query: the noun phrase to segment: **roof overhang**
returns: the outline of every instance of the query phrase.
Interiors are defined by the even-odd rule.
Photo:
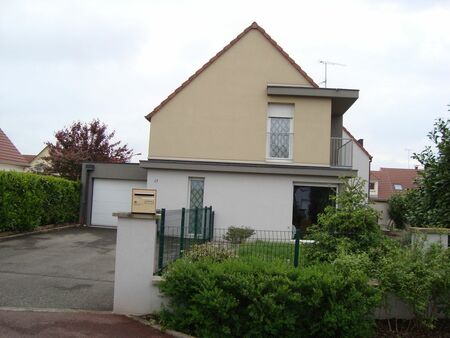
[[[267,84],[267,95],[274,96],[308,97],[329,98],[332,100],[332,115],[343,115],[353,104],[359,97],[359,90],[355,89],[325,88],[316,88],[292,85],[276,84]]]
[[[264,174],[287,175],[316,176],[339,178],[340,177],[351,177],[356,176],[357,171],[350,168],[320,167],[316,166],[292,165],[257,163],[223,162],[213,161],[181,160],[157,159],[149,159],[145,161],[140,161],[140,167],[148,169],[182,170],[191,171],[221,172],[234,173]]]

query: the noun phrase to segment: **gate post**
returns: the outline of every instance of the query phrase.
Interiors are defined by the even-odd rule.
[[[181,218],[180,241],[180,249],[179,256],[182,257],[184,248],[184,235],[185,217],[185,208],[182,208]]]
[[[206,228],[207,216],[208,209],[209,208],[205,207],[203,209],[204,214],[203,221],[203,241],[206,242],[206,232],[207,226]]]
[[[294,257],[294,267],[298,267],[299,261],[300,241],[299,243],[299,229],[296,228],[295,236],[295,240]]]
[[[195,241],[197,239],[198,229],[198,207],[195,208],[194,221],[194,237]]]
[[[163,268],[164,248],[165,219],[165,208],[161,209],[160,223],[159,242],[159,247],[158,266],[158,270],[160,270]]]
[[[112,214],[118,217],[116,250],[114,284],[114,298],[113,313],[140,315],[151,313],[160,310],[162,305],[166,302],[154,283],[154,276],[156,261],[157,249],[157,223],[158,215],[152,215],[134,214],[127,212]]]

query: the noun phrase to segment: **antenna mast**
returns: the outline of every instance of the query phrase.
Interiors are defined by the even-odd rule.
[[[319,64],[320,63],[324,64],[324,72],[325,78],[324,76],[324,81],[321,82],[321,84],[324,84],[324,87],[327,88],[327,69],[328,65],[339,66],[346,66],[346,65],[339,63],[328,61],[323,60],[319,60]]]

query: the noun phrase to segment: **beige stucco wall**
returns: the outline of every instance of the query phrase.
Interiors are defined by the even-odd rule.
[[[26,167],[22,166],[15,165],[3,163],[0,163],[0,170],[9,171],[14,171],[21,172],[25,171]]]
[[[268,97],[266,91],[267,83],[293,84],[311,86],[303,76],[256,30],[252,30],[211,65],[192,82],[182,90],[157,113],[152,118],[150,137],[149,157],[183,158],[196,159],[264,162],[266,158],[267,107],[269,102],[288,102],[295,103],[293,160],[298,163],[329,165],[329,147],[331,112],[331,100],[314,98],[286,98],[280,99]]]
[[[390,219],[388,211],[388,202],[382,201],[374,201],[372,205],[372,207],[380,213],[380,217],[378,220],[379,225],[383,228],[388,228],[390,223]]]
[[[45,166],[49,165],[49,162],[44,159],[50,155],[48,146],[46,146],[31,162],[28,171],[35,171],[39,172],[43,171],[43,166]]]

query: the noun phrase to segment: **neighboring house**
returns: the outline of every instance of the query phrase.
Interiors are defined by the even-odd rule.
[[[343,126],[343,115],[358,98],[359,90],[321,88],[295,63],[259,25],[253,23],[171,94],[146,117],[151,123],[148,160],[136,165],[89,163],[83,165],[81,182],[83,187],[82,197],[81,222],[90,225],[113,226],[117,223],[112,212],[130,210],[131,188],[144,186],[157,189],[157,208],[175,209],[211,206],[215,209],[215,227],[246,226],[262,230],[291,230],[293,225],[303,229],[317,221],[317,215],[330,203],[329,197],[339,189],[340,177],[360,176],[367,180],[369,174],[370,156]]]
[[[389,227],[391,220],[388,211],[388,199],[395,193],[399,193],[416,187],[415,182],[418,172],[418,168],[412,169],[388,168],[382,168],[378,171],[371,171],[370,176],[370,199],[374,204],[374,208],[380,212],[381,216],[379,220],[380,225],[385,228]]]
[[[49,150],[48,146],[46,146],[36,155],[23,155],[24,158],[28,161],[30,166],[27,171],[30,171],[38,173],[42,173],[44,170],[49,164],[49,163],[46,159],[49,155]]]
[[[353,169],[358,170],[358,176],[365,181],[365,187],[367,192],[369,192],[370,172],[370,165],[373,157],[370,154],[364,147],[364,139],[357,139],[343,126],[343,138],[352,141],[352,145],[354,145],[352,150],[353,164]]]
[[[29,165],[28,161],[22,156],[18,150],[4,132],[0,128],[0,170],[15,171],[24,171]]]

